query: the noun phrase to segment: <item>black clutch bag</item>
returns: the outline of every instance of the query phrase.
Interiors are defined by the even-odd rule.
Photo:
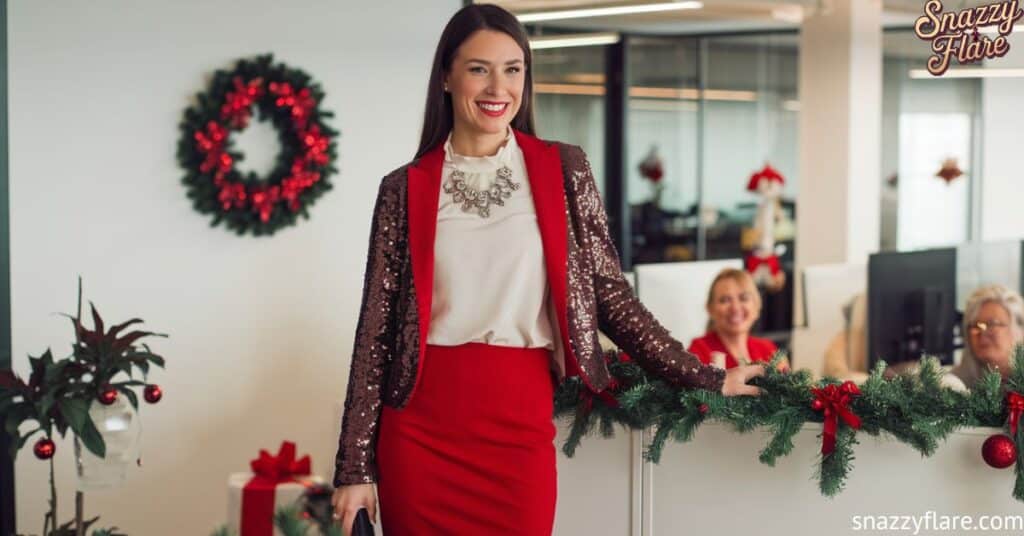
[[[366,508],[361,508],[357,513],[353,523],[351,534],[350,536],[374,536],[375,533]]]

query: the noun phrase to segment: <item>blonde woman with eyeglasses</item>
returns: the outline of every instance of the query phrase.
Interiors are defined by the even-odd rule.
[[[1009,375],[1014,347],[1024,341],[1024,299],[1016,292],[1000,285],[988,285],[976,289],[967,301],[964,317],[964,327],[965,345],[961,362],[945,377],[947,385],[959,389],[970,389],[978,382],[989,368],[998,371],[1005,380]]]

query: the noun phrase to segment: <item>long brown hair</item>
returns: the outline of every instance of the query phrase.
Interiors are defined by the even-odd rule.
[[[445,27],[436,48],[429,82],[421,138],[415,158],[422,156],[446,138],[454,124],[451,96],[444,89],[444,80],[451,67],[456,51],[463,42],[476,31],[485,29],[503,32],[515,40],[524,53],[525,81],[520,108],[511,123],[512,128],[533,135],[535,131],[532,102],[533,93],[532,70],[532,56],[526,31],[516,17],[501,7],[491,4],[472,4],[464,7],[454,14]]]

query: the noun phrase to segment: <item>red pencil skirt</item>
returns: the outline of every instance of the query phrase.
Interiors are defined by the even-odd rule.
[[[553,387],[550,371],[550,351],[543,348],[512,348],[473,342],[457,346],[428,345],[418,384],[408,405],[400,411],[385,405],[382,411],[376,454],[378,469],[377,487],[382,528],[387,536],[498,536],[502,535],[551,536],[556,500],[555,427],[553,421]]]

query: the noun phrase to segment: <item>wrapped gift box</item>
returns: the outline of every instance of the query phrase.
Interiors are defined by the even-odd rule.
[[[295,447],[293,443],[284,442],[278,456],[273,456],[261,449],[259,458],[250,462],[254,471],[229,474],[228,482],[228,527],[241,536],[283,536],[273,525],[273,512],[280,508],[290,506],[300,499],[308,488],[325,482],[319,476],[309,474],[309,459],[307,455],[300,460],[295,461]],[[249,521],[243,522],[243,516],[250,516]]]

